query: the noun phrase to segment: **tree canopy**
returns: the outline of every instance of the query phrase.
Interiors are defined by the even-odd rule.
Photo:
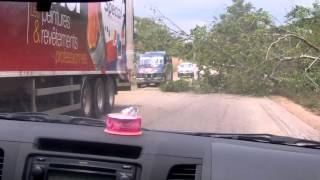
[[[320,69],[319,65],[320,49],[320,5],[318,1],[315,1],[312,7],[296,6],[286,15],[287,19],[285,25],[277,25],[273,20],[272,16],[266,11],[262,9],[256,9],[253,5],[242,0],[233,0],[231,5],[227,9],[225,13],[215,18],[213,25],[197,26],[190,31],[190,40],[179,36],[166,26],[152,19],[144,18],[136,18],[136,26],[137,30],[136,43],[136,47],[137,51],[164,50],[175,56],[194,61],[201,67],[205,66],[218,70],[219,75],[215,77],[207,77],[205,81],[215,88],[234,93],[259,94],[275,94],[280,93],[292,94],[300,92],[313,93],[318,94],[320,81]]]
[[[170,55],[175,56],[180,56],[180,51],[183,50],[184,42],[182,38],[178,36],[176,36],[170,31],[168,27],[162,24],[158,23],[153,19],[149,18],[145,18],[135,17],[135,29],[136,29],[134,41],[135,41],[135,48],[136,52],[141,53],[148,51],[165,51],[169,53]]]

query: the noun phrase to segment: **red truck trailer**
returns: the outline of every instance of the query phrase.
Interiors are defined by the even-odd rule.
[[[52,3],[50,12],[38,12],[35,3],[0,2],[0,33],[1,37],[0,44],[0,112],[15,111],[23,111],[42,112],[58,114],[79,110],[86,116],[100,116],[107,112],[110,112],[113,105],[115,95],[119,89],[130,88],[130,74],[133,55],[133,0],[114,0],[109,2],[95,3]]]

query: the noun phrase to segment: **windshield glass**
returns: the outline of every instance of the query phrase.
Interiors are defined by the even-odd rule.
[[[182,68],[192,68],[194,66],[191,64],[180,64],[179,66]]]
[[[91,118],[87,120],[62,117],[52,123],[75,123],[83,125],[100,124],[88,122],[92,119],[104,122],[109,113],[121,113],[124,108],[133,107],[142,119],[142,127],[147,129],[180,132],[235,133],[250,134],[270,134],[315,140],[320,140],[320,2],[316,0],[228,0],[224,1],[212,0],[114,0],[105,2],[79,3],[52,3],[50,11],[38,11],[36,2],[0,2],[0,32],[1,36],[0,47],[0,113],[29,112],[34,113],[17,115],[3,114],[1,118],[9,120],[13,118],[42,121],[53,120],[57,114]],[[36,112],[46,113],[37,116]]]
[[[142,55],[139,60],[139,65],[142,66],[158,66],[163,65],[164,61],[164,58],[160,56],[154,55]]]

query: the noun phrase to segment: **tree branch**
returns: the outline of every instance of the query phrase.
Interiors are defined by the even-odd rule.
[[[306,44],[313,49],[320,52],[320,48],[304,38],[296,34],[290,33],[292,34],[285,34],[284,36],[280,37],[275,41],[270,44],[267,50],[266,54],[265,61],[267,61],[269,56],[270,51],[273,46],[278,43],[282,40],[286,39],[290,37],[292,37],[300,40]]]
[[[277,62],[277,63],[275,67],[273,69],[269,77],[273,80],[274,80],[278,81],[276,77],[274,75],[278,70],[282,63],[292,61],[297,59],[298,58],[300,57],[285,57],[281,59]]]
[[[271,80],[278,81],[278,80],[275,76],[275,74],[278,70],[282,63],[296,60],[303,59],[309,59],[313,60],[309,65],[304,71],[304,74],[316,89],[318,92],[320,88],[319,84],[318,84],[308,75],[308,71],[312,66],[318,62],[319,62],[320,58],[320,57],[317,57],[303,54],[303,55],[296,57],[284,57],[279,60],[276,65],[273,69],[269,77]]]
[[[282,63],[296,60],[303,59],[303,58],[312,59],[314,60],[318,58],[317,57],[306,55],[302,55],[298,57],[284,57],[279,60],[276,65],[273,69],[273,70],[270,75],[270,77],[274,75],[279,68]]]
[[[312,83],[316,89],[317,93],[319,90],[319,86],[320,88],[319,84],[318,84],[308,75],[308,71],[314,64],[318,62],[320,57],[318,57],[313,60],[315,61],[312,61],[306,69],[305,68],[304,74]]]
[[[275,41],[270,44],[267,50],[265,58],[265,61],[267,61],[269,56],[269,53],[271,49],[274,45],[278,43],[282,40],[287,38],[289,36],[287,35],[280,37]]]

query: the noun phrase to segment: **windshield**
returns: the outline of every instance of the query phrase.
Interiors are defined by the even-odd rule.
[[[191,64],[180,64],[179,67],[184,68],[192,68],[194,66]]]
[[[142,119],[142,127],[147,129],[180,132],[194,132],[248,134],[271,134],[320,141],[320,3],[316,0],[228,0],[224,1],[204,0],[185,1],[177,0],[115,0],[106,2],[84,3],[52,3],[50,11],[38,11],[36,2],[0,2],[1,39],[0,44],[0,113],[33,112],[29,114],[3,114],[1,118],[9,120],[14,118],[61,123],[65,125],[71,122],[83,125],[101,125],[89,122],[93,119],[104,122],[109,113],[120,113],[124,108],[133,107]],[[54,114],[91,118],[89,119],[76,119],[63,116],[56,120]],[[46,113],[37,116],[36,112]]]
[[[151,67],[163,65],[164,61],[164,57],[159,56],[155,55],[142,55],[139,60],[139,66],[153,66]]]

